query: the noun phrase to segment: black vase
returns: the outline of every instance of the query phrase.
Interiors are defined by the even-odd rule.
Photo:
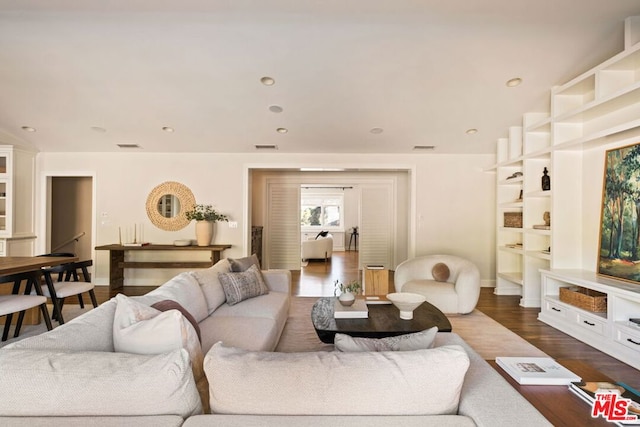
[[[550,177],[548,175],[548,171],[546,167],[545,167],[543,171],[543,175],[541,179],[541,183],[542,189],[543,191],[547,191],[551,189]]]

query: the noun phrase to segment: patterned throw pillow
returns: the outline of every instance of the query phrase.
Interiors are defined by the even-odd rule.
[[[219,273],[219,279],[225,293],[227,304],[234,305],[244,300],[266,294],[269,292],[265,282],[260,271],[255,264],[244,272],[234,273]]]
[[[356,338],[343,334],[336,334],[334,342],[335,350],[343,352],[367,352],[371,351],[375,352],[384,351],[408,351],[426,349],[432,348],[433,344],[438,328],[435,326],[427,330],[416,333],[378,339],[372,338]]]

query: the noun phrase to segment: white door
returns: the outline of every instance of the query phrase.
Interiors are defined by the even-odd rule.
[[[266,268],[276,269],[299,270],[301,258],[300,213],[300,185],[285,183],[269,183],[267,189],[267,220],[264,232],[266,245],[264,257]]]

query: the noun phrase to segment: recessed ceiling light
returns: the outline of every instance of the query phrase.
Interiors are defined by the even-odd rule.
[[[383,129],[378,127],[373,127],[375,128],[370,129],[370,133],[375,134],[379,134],[383,133],[384,130]]]
[[[21,129],[27,132],[36,132],[36,129],[32,127],[28,126],[22,126]]]
[[[288,133],[288,129],[286,128],[281,127],[276,129],[276,131],[279,133],[284,134]]]
[[[90,129],[96,132],[101,133],[106,133],[107,131],[106,129],[98,126],[92,126]]]
[[[272,105],[268,107],[270,111],[275,113],[279,113],[283,112],[283,108],[281,106],[277,105]]]
[[[271,86],[275,84],[275,79],[271,77],[267,76],[265,76],[260,79],[261,83],[267,86]]]
[[[478,131],[478,130],[474,128],[469,128],[471,129],[466,130],[466,134],[472,135],[477,133]]]
[[[522,79],[518,77],[517,78],[513,78],[507,81],[506,84],[507,87],[515,87],[521,84],[522,83]]]
[[[166,126],[161,128],[163,129],[162,130],[166,132],[170,133],[174,132],[174,128]]]

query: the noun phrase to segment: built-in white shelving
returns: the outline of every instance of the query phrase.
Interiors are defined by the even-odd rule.
[[[5,145],[0,145],[0,256],[26,256],[33,255],[35,238],[34,227],[34,212],[33,208],[35,171],[35,152],[26,149]]]
[[[496,172],[497,197],[496,258],[496,294],[521,294],[521,305],[527,307],[541,307],[540,320],[640,369],[640,327],[629,322],[629,318],[640,318],[640,285],[602,277],[596,273],[598,215],[595,211],[600,200],[599,177],[602,171],[594,171],[594,162],[608,149],[640,142],[640,17],[630,17],[625,22],[625,38],[624,51],[563,85],[551,89],[549,112],[525,113],[521,126],[509,128],[508,137],[497,140],[497,163],[489,169]],[[596,313],[573,306],[559,299],[559,288],[579,286],[607,293],[607,312]],[[514,229],[503,226],[504,212],[522,211],[522,228]],[[551,189],[546,191],[541,188],[541,178],[545,167],[551,178]],[[545,212],[550,212],[550,229],[543,229]],[[515,172],[521,173],[517,180],[506,179]],[[522,243],[516,249],[508,246],[515,242]],[[521,192],[523,197],[515,202],[515,194]]]

